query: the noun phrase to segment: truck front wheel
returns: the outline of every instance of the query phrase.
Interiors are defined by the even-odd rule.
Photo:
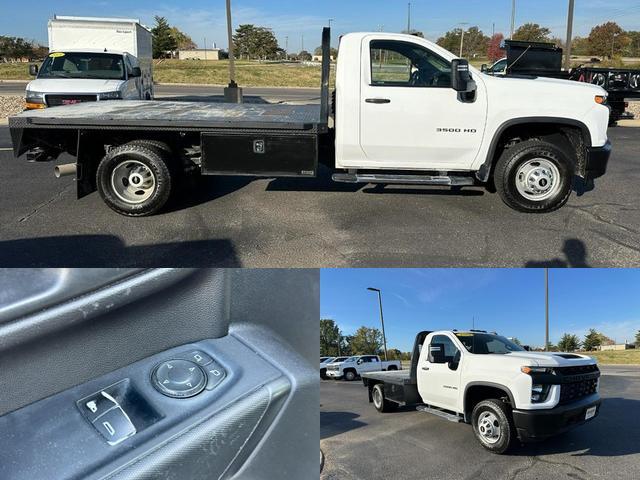
[[[379,384],[375,384],[372,390],[372,397],[374,406],[379,412],[384,413],[388,412],[394,409],[397,405],[397,404],[386,399],[385,397],[383,385]]]
[[[353,381],[356,379],[357,375],[355,371],[353,370],[348,370],[344,372],[344,376],[345,380],[349,381]]]
[[[112,149],[103,159],[98,166],[96,177],[98,190],[105,203],[113,210],[126,216],[137,217],[153,215],[163,208],[170,196],[172,188],[172,176],[166,160],[162,150],[151,145],[132,143]]]
[[[573,164],[564,151],[554,144],[540,140],[529,140],[517,144],[505,150],[497,163],[494,178],[495,186],[503,201],[510,207],[521,212],[532,213],[544,213],[556,210],[565,205],[570,197],[573,174]]]
[[[494,453],[501,454],[505,453],[513,444],[516,438],[515,428],[510,409],[505,403],[498,399],[488,399],[478,403],[473,410],[472,415],[472,422],[474,433],[476,437],[484,448]]]

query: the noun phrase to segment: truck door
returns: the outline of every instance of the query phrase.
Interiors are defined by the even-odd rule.
[[[451,77],[451,62],[421,44],[410,41],[367,37],[363,46],[363,60],[361,80],[360,119],[361,124],[360,137],[361,147],[366,157],[365,166],[373,168],[421,169],[434,170],[469,169],[480,150],[485,129],[487,102],[484,84],[480,78],[474,78],[478,85],[475,102],[463,101],[452,88]]]
[[[434,335],[431,339],[427,348],[423,348],[420,358],[420,364],[418,370],[418,390],[424,402],[428,404],[451,410],[456,410],[458,402],[460,381],[460,370],[459,366],[461,353],[449,336],[445,335]]]

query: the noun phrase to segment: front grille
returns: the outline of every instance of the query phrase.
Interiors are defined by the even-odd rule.
[[[595,363],[591,365],[576,366],[562,367],[555,367],[554,370],[557,373],[565,376],[572,375],[577,375],[595,372],[599,371],[598,367]]]
[[[331,366],[331,365],[327,367],[327,370],[336,371],[340,368],[337,366]]]
[[[572,402],[592,394],[596,393],[598,381],[597,379],[592,379],[571,383],[563,384],[561,385],[560,400],[560,404],[564,404]]]
[[[80,103],[93,102],[97,101],[97,95],[46,95],[46,102],[49,107],[59,106],[72,104],[76,103]]]

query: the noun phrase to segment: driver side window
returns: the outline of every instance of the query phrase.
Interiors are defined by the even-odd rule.
[[[371,86],[422,87],[451,88],[451,64],[426,48],[416,44],[408,42],[391,40],[375,40],[370,43],[371,81]]]

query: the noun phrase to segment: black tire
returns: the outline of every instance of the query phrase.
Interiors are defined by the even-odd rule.
[[[147,143],[141,143],[151,141],[139,141],[123,145],[112,150],[103,158],[98,167],[96,175],[97,188],[104,202],[113,210],[120,214],[132,217],[150,216],[158,212],[164,207],[171,195],[173,182],[171,172],[168,166],[166,158],[159,149]],[[123,164],[132,160],[143,164],[153,175],[155,179],[155,186],[151,195],[145,201],[138,203],[127,202],[117,194],[111,181],[112,175],[115,169]]]
[[[131,146],[135,145],[154,149],[158,151],[167,159],[173,157],[173,152],[168,144],[159,140],[147,139],[138,139],[125,144]]]
[[[496,164],[495,172],[493,177],[496,189],[505,204],[518,211],[529,213],[545,213],[554,211],[565,205],[570,198],[574,171],[574,164],[564,150],[551,143],[540,140],[529,140],[517,144],[505,150]],[[518,171],[525,163],[536,158],[541,158],[555,165],[560,175],[559,186],[554,194],[541,200],[532,200],[521,194],[516,186]]]
[[[509,406],[499,399],[490,399],[479,402],[474,408],[472,414],[472,424],[475,436],[483,447],[493,453],[500,454],[507,452],[515,443],[516,439],[516,429],[514,424],[511,410]],[[493,442],[488,441],[485,436],[481,431],[484,426],[478,424],[481,417],[485,412],[492,414],[495,418],[499,428],[499,434],[497,440]]]
[[[388,371],[397,371],[397,367],[395,365],[391,365],[388,367]]]
[[[320,378],[324,380],[328,379],[327,378],[326,373],[326,369],[321,369],[320,372]]]
[[[397,403],[387,400],[384,393],[384,388],[382,384],[375,384],[372,390],[373,406],[381,413],[385,413],[389,412],[393,410],[397,407]]]
[[[353,370],[348,370],[344,372],[344,379],[347,381],[353,381],[357,379],[357,372]]]

